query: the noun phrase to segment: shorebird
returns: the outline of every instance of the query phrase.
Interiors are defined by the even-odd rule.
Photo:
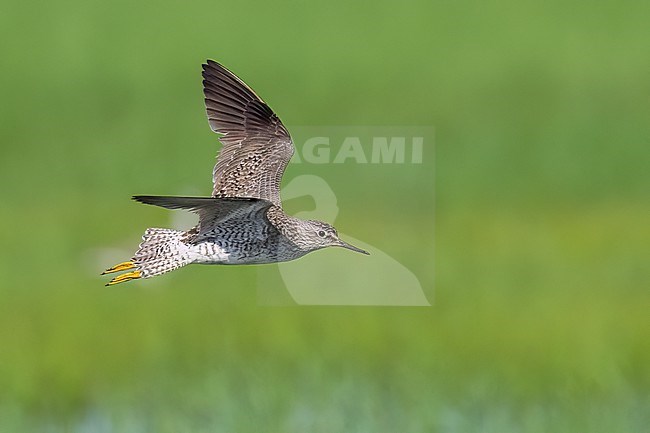
[[[301,220],[288,215],[283,211],[280,196],[280,184],[285,169],[294,152],[294,146],[289,133],[278,117],[260,97],[238,77],[217,62],[209,60],[202,67],[204,100],[209,124],[212,130],[220,135],[219,140],[223,145],[213,171],[213,191],[211,197],[185,197],[138,195],[131,197],[136,201],[169,209],[184,209],[198,214],[199,220],[196,226],[186,231],[158,228],[147,228],[138,249],[131,259],[107,269],[102,275],[115,272],[128,271],[112,279],[107,285],[112,285],[132,280],[157,276],[190,264],[263,264],[294,260],[319,249],[335,246],[365,254],[369,253],[340,239],[335,228],[328,223],[312,220]]]

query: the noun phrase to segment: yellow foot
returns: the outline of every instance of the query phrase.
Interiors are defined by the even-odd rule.
[[[124,274],[122,274],[114,278],[108,283],[107,282],[106,286],[109,286],[125,282],[130,280],[137,279],[141,278],[142,275],[140,271],[136,270],[136,271],[129,272]]]
[[[102,273],[101,275],[122,271],[132,269],[136,266],[134,264],[132,261],[128,261],[116,265],[110,268],[103,272]]]

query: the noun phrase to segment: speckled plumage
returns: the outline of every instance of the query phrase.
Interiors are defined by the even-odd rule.
[[[218,63],[209,60],[203,66],[203,88],[208,121],[213,131],[221,134],[219,139],[223,145],[213,172],[213,197],[134,196],[135,201],[172,209],[186,209],[199,215],[199,224],[186,232],[168,229],[152,228],[146,230],[142,242],[132,259],[108,269],[105,273],[132,270],[113,279],[108,285],[162,274],[192,263],[207,264],[259,264],[293,260],[313,251],[330,246],[339,246],[363,253],[367,253],[339,239],[336,230],[329,224],[318,221],[305,221],[286,215],[281,207],[280,186],[283,173],[294,152],[294,148],[289,133],[280,120],[260,97],[241,80]]]

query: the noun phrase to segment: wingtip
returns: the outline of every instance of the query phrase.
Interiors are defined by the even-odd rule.
[[[132,200],[142,204],[147,204],[156,205],[158,201],[162,198],[164,198],[164,196],[144,195],[135,195],[131,197]]]
[[[202,68],[204,72],[205,71],[209,69],[223,68],[223,66],[219,63],[211,59],[206,59],[205,63],[202,64]]]

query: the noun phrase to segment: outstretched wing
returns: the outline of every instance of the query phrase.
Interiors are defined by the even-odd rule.
[[[223,145],[213,172],[213,197],[251,197],[267,200],[281,207],[280,192],[281,177],[295,150],[290,135],[280,120],[254,91],[227,69],[212,60],[203,65],[203,88],[208,119],[212,130],[223,135],[219,138]]]
[[[242,220],[257,221],[268,224],[268,220],[265,215],[272,203],[264,199],[250,198],[237,198],[195,197],[153,196],[133,196],[134,200],[141,203],[163,207],[169,209],[183,209],[199,214],[199,221],[198,230],[194,233],[199,238],[219,224],[229,220]]]

